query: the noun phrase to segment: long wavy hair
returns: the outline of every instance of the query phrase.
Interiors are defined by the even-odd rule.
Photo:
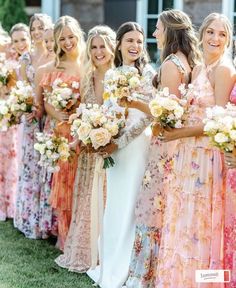
[[[172,9],[170,10],[164,11],[159,15],[159,19],[162,23],[164,28],[164,35],[163,48],[161,52],[161,62],[163,62],[170,54],[174,54],[180,51],[185,55],[191,68],[198,64],[201,58],[201,54],[199,48],[199,43],[196,34],[189,16],[185,13],[179,10]]]
[[[12,36],[14,32],[25,32],[27,37],[28,37],[28,38],[31,43],[31,37],[29,28],[26,24],[22,23],[18,23],[13,26],[12,27],[9,33],[9,34],[12,40]]]
[[[216,20],[220,20],[224,26],[224,27],[226,31],[227,42],[227,46],[228,48],[231,46],[232,42],[232,34],[233,34],[232,30],[232,26],[229,20],[225,15],[217,13],[211,13],[205,18],[202,24],[199,29],[199,37],[201,47],[204,33],[208,27],[212,22]]]
[[[142,28],[138,23],[134,22],[127,22],[125,23],[124,23],[118,28],[116,37],[116,41],[115,56],[114,61],[115,67],[118,67],[123,65],[123,60],[122,55],[120,49],[119,49],[123,38],[125,34],[132,31],[136,31],[140,32],[143,36],[145,38],[143,29]],[[149,62],[149,56],[144,46],[143,49],[142,53],[138,59],[136,60],[134,65],[138,70],[141,75],[145,65]]]
[[[114,55],[116,39],[116,35],[114,31],[109,27],[105,25],[98,25],[89,30],[86,45],[86,56],[84,59],[84,76],[82,80],[81,87],[81,91],[82,101],[83,101],[91,90],[91,85],[93,85],[93,74],[96,68],[93,61],[92,60],[91,52],[92,46],[92,40],[97,36],[101,38],[104,42],[106,48],[111,55],[110,67],[111,66],[112,67],[114,59]]]
[[[37,20],[41,23],[44,29],[44,30],[51,26],[52,24],[52,19],[49,15],[41,13],[36,13],[32,16],[31,17],[29,23],[29,29],[31,34],[33,22]]]
[[[64,27],[68,27],[75,36],[76,37],[78,41],[77,45],[78,59],[80,63],[83,63],[84,58],[85,54],[85,46],[84,33],[81,28],[80,25],[76,19],[70,16],[61,16],[56,22],[54,26],[54,40],[55,42],[54,47],[54,51],[56,55],[56,67],[58,67],[62,57],[65,53],[62,49],[61,49],[59,41],[62,31]]]

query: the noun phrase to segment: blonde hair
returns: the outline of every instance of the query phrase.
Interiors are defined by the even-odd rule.
[[[110,65],[112,66],[114,59],[114,54],[116,42],[116,34],[109,26],[103,25],[98,25],[89,30],[86,45],[86,56],[84,60],[84,77],[81,86],[81,90],[82,98],[86,97],[83,95],[87,95],[91,89],[91,83],[93,83],[92,78],[93,80],[93,73],[96,68],[92,60],[91,54],[91,50],[92,40],[96,37],[100,37],[104,42],[106,48],[109,52],[111,55],[111,60]]]
[[[200,44],[202,44],[203,37],[204,33],[208,27],[212,22],[216,20],[220,20],[223,24],[227,34],[227,47],[230,47],[232,43],[232,26],[229,20],[225,15],[217,13],[211,13],[205,18],[202,24],[199,29],[199,36]]]
[[[181,51],[186,57],[191,68],[198,64],[201,58],[199,48],[198,40],[190,19],[187,14],[179,10],[173,9],[164,11],[159,15],[159,19],[162,23],[164,27],[164,36],[163,49],[161,53],[161,61],[163,62],[167,56],[173,53],[174,55],[177,51]]]
[[[15,32],[21,31],[26,33],[29,38],[30,39],[31,39],[29,27],[26,24],[22,23],[18,23],[13,26],[12,27],[9,33],[12,38],[12,34]]]
[[[72,32],[74,34],[78,41],[77,46],[78,54],[78,58],[81,64],[83,62],[85,51],[85,46],[84,33],[81,28],[80,25],[76,19],[70,16],[61,16],[56,22],[54,26],[54,39],[55,43],[54,47],[54,51],[56,55],[56,66],[57,68],[59,64],[62,57],[65,53],[60,47],[59,41],[62,31],[64,27],[68,27]]]

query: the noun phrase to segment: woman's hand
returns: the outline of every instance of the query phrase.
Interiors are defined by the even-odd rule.
[[[236,157],[233,153],[225,152],[224,153],[224,160],[225,164],[228,169],[236,168]]]
[[[35,113],[33,112],[31,113],[25,113],[25,117],[27,121],[27,122],[32,123],[35,118]]]
[[[108,156],[109,155],[110,155],[118,149],[118,145],[112,142],[109,144],[108,144],[104,147],[99,148],[99,149],[98,153],[104,157],[104,158]]]
[[[158,138],[164,142],[167,142],[172,141],[186,137],[185,133],[185,129],[183,128],[173,128],[167,127],[169,128],[165,128],[159,135]]]
[[[133,108],[133,105],[132,105],[134,101],[133,100],[129,101],[128,102],[128,98],[126,97],[122,97],[122,98],[117,100],[117,104],[122,107],[127,108]]]
[[[60,122],[64,122],[69,120],[69,114],[67,112],[57,111],[56,116],[56,120],[58,120]]]

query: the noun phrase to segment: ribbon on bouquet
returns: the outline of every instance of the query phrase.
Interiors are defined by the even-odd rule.
[[[94,171],[94,175],[92,188],[91,203],[91,227],[90,231],[91,235],[91,269],[93,269],[97,266],[98,258],[98,253],[102,254],[101,250],[103,245],[101,244],[103,243],[102,238],[103,221],[104,201],[104,189],[105,173],[105,169],[103,169],[104,161],[103,157],[97,154]],[[98,249],[98,241],[100,235],[100,242],[100,249]]]

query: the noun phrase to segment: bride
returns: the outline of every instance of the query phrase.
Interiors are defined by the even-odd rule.
[[[146,128],[149,124],[150,120],[144,113],[134,109],[129,109],[126,126],[121,137],[105,148],[101,152],[111,154],[115,162],[115,166],[111,168],[107,169],[107,199],[103,224],[103,231],[100,238],[100,265],[93,270],[88,270],[88,275],[94,280],[103,288],[121,288],[127,277],[135,232],[134,213],[136,198],[140,188],[146,162],[150,139]],[[137,23],[131,22],[127,22],[120,26],[117,32],[117,43],[114,62],[116,67],[112,71],[108,71],[105,77],[114,72],[134,66],[145,79],[145,97],[144,101],[149,102],[152,94],[152,79],[154,72],[150,65],[147,64],[147,56],[144,47],[144,34],[142,29]],[[105,91],[110,88],[105,86]]]

